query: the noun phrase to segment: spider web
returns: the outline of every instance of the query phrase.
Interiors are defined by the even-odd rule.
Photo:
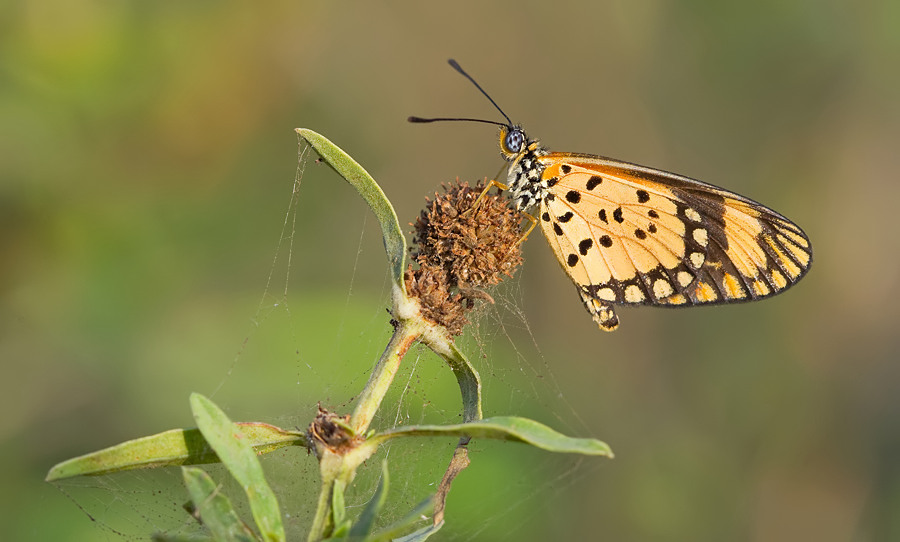
[[[340,414],[349,414],[391,332],[389,321],[390,280],[377,228],[363,204],[341,216],[360,216],[355,252],[345,238],[324,240],[346,265],[328,269],[343,280],[343,288],[320,291],[307,275],[321,273],[309,259],[309,229],[317,226],[304,218],[317,203],[311,196],[301,198],[301,180],[310,177],[303,185],[337,183],[331,170],[313,162],[309,146],[301,145],[297,170],[269,272],[249,328],[208,395],[236,421],[262,421],[286,428],[306,428],[319,405]],[[491,291],[495,304],[482,303],[459,344],[483,377],[484,416],[511,415],[530,417],[570,435],[589,435],[587,425],[567,402],[522,310],[522,288],[516,278]],[[596,462],[542,451],[516,444],[475,440],[469,446],[472,465],[459,476],[448,498],[447,522],[439,536],[443,540],[522,538],[522,532],[507,525],[521,514],[568,490]],[[181,506],[188,500],[179,469],[166,468],[68,480],[56,484],[96,525],[97,539],[147,539],[154,533],[198,535],[205,531]],[[391,477],[387,504],[378,522],[382,527],[400,519],[437,488],[456,445],[456,439],[401,439],[390,442],[363,465],[347,494],[348,515],[352,518],[370,500],[381,477],[380,462],[387,460]],[[417,345],[408,354],[371,428],[378,430],[400,425],[461,423],[460,391],[448,368],[428,349]],[[318,466],[314,456],[296,447],[261,456],[266,475],[279,499],[289,540],[304,539],[313,516],[319,487]],[[244,522],[252,518],[242,491],[221,465],[203,466],[233,502]],[[239,395],[253,392],[280,397],[281,412],[255,408]],[[486,486],[484,477],[497,477],[503,483]],[[373,277],[373,269],[382,269],[379,285]],[[510,463],[529,475],[509,471]],[[280,363],[281,371],[270,369]]]

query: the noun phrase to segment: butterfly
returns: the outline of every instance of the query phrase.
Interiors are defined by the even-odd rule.
[[[506,119],[506,123],[470,118],[409,118],[409,122],[460,121],[481,122],[500,126],[500,152],[508,163],[506,183],[492,183],[507,191],[515,207],[524,213],[536,207],[535,216],[527,215],[538,223],[563,269],[574,283],[587,310],[601,329],[611,331],[618,327],[617,305],[645,305],[671,307],[754,301],[781,293],[801,279],[809,270],[812,260],[811,242],[802,229],[782,215],[746,197],[685,176],[596,155],[549,151],[512,121],[474,79],[452,59],[448,63],[477,87]]]

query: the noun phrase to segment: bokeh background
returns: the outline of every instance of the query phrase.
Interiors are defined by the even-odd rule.
[[[357,195],[324,166],[307,163],[295,207],[290,201],[297,163],[296,126],[317,130],[344,148],[376,177],[406,225],[443,181],[491,177],[500,166],[494,129],[475,124],[409,125],[408,114],[500,117],[445,61],[457,58],[514,118],[552,149],[608,155],[700,178],[764,202],[798,222],[814,241],[812,273],[787,294],[759,304],[689,310],[622,310],[620,331],[605,335],[596,329],[538,233],[528,240],[525,267],[483,312],[465,345],[484,375],[486,415],[525,414],[573,435],[602,438],[618,453],[614,461],[553,456],[515,445],[473,442],[472,465],[455,483],[441,540],[506,539],[873,541],[900,539],[900,288],[900,244],[896,222],[900,184],[900,3],[887,1],[639,2],[136,2],[11,0],[0,5],[0,520],[9,540],[85,540],[137,538],[184,522],[176,471],[47,484],[42,477],[58,461],[138,436],[192,424],[186,398],[192,390],[212,396],[233,418],[304,427],[317,404],[348,412],[389,332],[387,272],[376,223]],[[416,351],[377,424],[456,421],[458,401],[451,374],[426,352]],[[434,490],[454,443],[427,441],[398,445],[387,453],[393,474],[391,518]],[[315,498],[315,459],[293,451],[265,460],[283,482],[281,497],[298,538]],[[364,472],[351,503],[365,503],[374,482]]]

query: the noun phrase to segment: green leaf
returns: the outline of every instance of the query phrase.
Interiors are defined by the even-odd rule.
[[[463,403],[463,421],[468,423],[482,419],[482,398],[481,394],[482,386],[479,374],[463,353],[457,347],[453,342],[451,346],[452,358],[446,359],[458,381]]]
[[[342,537],[349,531],[350,523],[346,518],[346,509],[344,497],[344,484],[339,480],[335,480],[332,491],[332,503],[331,508],[333,525],[335,526],[332,534],[335,537]]]
[[[482,387],[479,374],[463,353],[457,347],[455,343],[445,331],[437,332],[435,328],[444,329],[439,326],[433,325],[429,331],[423,335],[422,341],[437,354],[444,359],[451,369],[458,382],[460,388],[463,404],[463,420],[468,423],[482,419],[482,402],[481,391]]]
[[[215,540],[231,542],[253,542],[257,540],[254,534],[240,518],[235,511],[229,499],[220,491],[218,486],[206,472],[199,468],[193,467],[183,467],[182,471],[186,486],[195,507],[204,524],[211,532]]]
[[[247,496],[255,522],[265,540],[281,541],[285,540],[285,535],[277,499],[265,479],[262,467],[255,453],[240,428],[235,426],[221,410],[207,398],[197,393],[193,393],[190,398],[192,412],[200,430],[207,441],[232,475],[243,488]]]
[[[442,527],[444,522],[441,522],[437,525],[430,525],[402,537],[401,533],[406,532],[410,527],[424,519],[432,513],[434,505],[434,497],[430,496],[422,501],[402,518],[374,535],[366,539],[366,542],[383,542],[404,540],[409,541],[425,540],[427,537],[436,532]]]
[[[443,527],[444,521],[436,525],[430,525],[416,531],[408,535],[395,538],[392,538],[393,542],[421,542],[427,539],[432,535],[438,532]]]
[[[391,438],[419,436],[467,436],[473,438],[484,438],[513,441],[527,444],[552,452],[605,456],[612,458],[613,454],[608,445],[596,439],[568,437],[538,422],[525,418],[500,416],[469,423],[452,425],[419,425],[394,428],[378,434],[367,441],[368,445],[378,445]]]
[[[406,243],[395,211],[382,190],[369,173],[346,153],[323,136],[309,129],[299,128],[295,130],[299,136],[308,142],[319,155],[327,163],[342,177],[356,189],[376,216],[381,226],[384,244],[390,263],[393,281],[405,295],[403,276],[405,271]]]
[[[219,462],[219,458],[209,446],[198,429],[177,429],[129,441],[59,463],[48,472],[46,480],[51,481],[83,475],[98,475],[127,470],[172,466],[214,463]],[[286,446],[306,446],[306,439],[303,433],[287,431],[268,424],[254,423],[236,423],[256,453],[261,455]]]
[[[375,534],[359,534],[354,526],[353,532],[336,534],[324,540],[328,542],[346,541],[365,542],[389,542],[393,540],[407,540],[401,535],[415,524],[427,519],[427,515],[432,513],[434,505],[434,497],[430,496],[419,503],[401,519]],[[432,525],[406,536],[412,536],[425,531],[430,531],[425,537],[411,540],[423,540],[438,530],[444,522],[437,526]],[[378,499],[377,490],[373,500]],[[381,496],[382,505],[385,497]],[[383,495],[386,494],[386,483]],[[367,507],[371,506],[371,502]]]
[[[389,474],[386,460],[382,462],[382,475],[374,494],[363,510],[350,532],[350,537],[366,537],[371,533],[378,515],[385,502],[389,484]]]

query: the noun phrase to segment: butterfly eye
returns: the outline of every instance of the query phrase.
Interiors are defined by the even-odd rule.
[[[517,153],[521,151],[525,142],[525,134],[520,128],[512,128],[507,135],[505,141],[505,145],[508,151],[512,153]]]

